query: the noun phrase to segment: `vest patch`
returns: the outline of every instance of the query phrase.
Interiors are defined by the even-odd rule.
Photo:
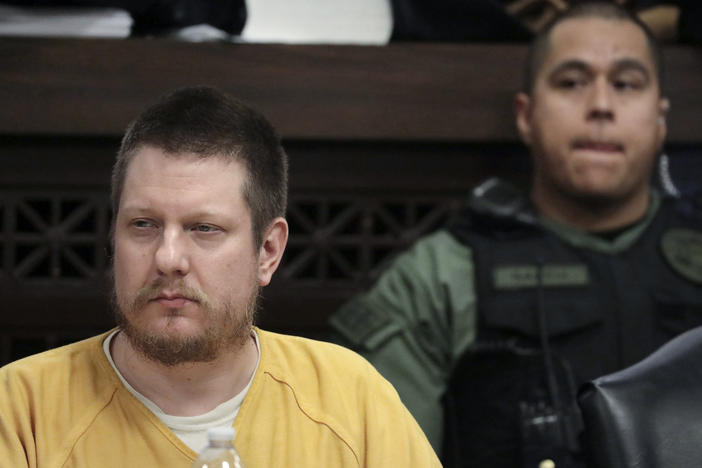
[[[661,246],[664,257],[675,271],[687,279],[698,284],[702,284],[702,233],[694,230],[682,228],[674,228],[665,232],[661,237]]]
[[[363,306],[357,306],[351,307],[347,305],[342,311],[332,316],[331,321],[335,329],[339,332],[355,346],[363,346],[367,349],[374,349],[386,339],[399,331],[401,327],[398,323],[393,321],[388,315],[380,311]],[[351,304],[357,304],[353,302]]]
[[[502,265],[494,267],[492,272],[494,288],[498,290],[509,290],[541,287],[574,287],[588,285],[590,280],[587,265],[583,264],[544,264],[541,268],[541,281],[539,281],[539,265]]]

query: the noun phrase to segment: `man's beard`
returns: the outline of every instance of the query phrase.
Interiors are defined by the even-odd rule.
[[[121,303],[113,287],[112,301],[116,323],[125,334],[134,348],[149,359],[170,367],[189,362],[211,362],[224,350],[236,350],[242,347],[251,336],[251,331],[256,312],[260,288],[257,284],[253,290],[245,306],[245,310],[237,310],[236,305],[231,302],[215,304],[199,289],[186,286],[181,280],[174,283],[168,283],[159,280],[138,290],[133,296],[129,296]],[[195,301],[209,321],[208,325],[200,334],[189,336],[169,335],[168,332],[158,333],[151,332],[134,324],[128,317],[137,317],[144,308],[165,289],[176,291],[181,295]],[[174,318],[181,314],[177,309],[170,309],[169,314]]]

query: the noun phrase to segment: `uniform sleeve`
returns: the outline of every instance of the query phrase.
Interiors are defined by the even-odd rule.
[[[346,303],[331,319],[336,341],[353,349],[368,359],[396,388],[403,402],[414,416],[436,450],[440,451],[443,426],[441,399],[452,364],[475,338],[476,304],[472,252],[447,232],[440,231],[419,241],[409,250],[398,257],[382,275],[371,290]]]

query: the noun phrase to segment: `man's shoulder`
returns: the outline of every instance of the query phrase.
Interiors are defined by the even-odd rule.
[[[300,444],[313,439],[317,451],[351,452],[358,463],[369,466],[388,466],[384,456],[423,453],[429,459],[435,459],[426,440],[390,383],[381,376],[364,358],[352,351],[334,344],[305,338],[279,334],[258,330],[261,348],[261,361],[253,384],[239,414],[241,425],[254,414],[261,419],[278,418],[281,427],[286,423],[295,428],[293,438],[300,434],[305,435]],[[398,432],[390,431],[396,424]],[[422,466],[429,466],[421,461]]]
[[[28,409],[37,410],[56,410],[55,404],[66,410],[77,410],[89,404],[94,396],[110,394],[116,386],[117,378],[109,376],[109,362],[102,351],[102,342],[107,334],[103,334],[11,362],[0,369],[0,392],[4,392],[6,397],[26,404]]]
[[[297,336],[281,334],[257,329],[261,340],[262,355],[267,353],[265,363],[285,373],[291,372],[298,376],[302,375],[306,372],[317,373],[320,369],[325,371],[326,377],[345,378],[352,378],[355,373],[366,372],[373,367],[361,356],[351,350],[333,343]]]
[[[58,374],[66,371],[71,367],[75,372],[75,366],[93,366],[96,361],[95,353],[101,349],[101,344],[107,334],[101,334],[89,338],[29,356],[14,361],[1,368],[0,372],[6,374],[21,375],[27,378],[35,377],[39,379],[42,375],[54,373]]]
[[[35,429],[36,437],[54,437],[52,441],[64,441],[65,437],[71,438],[77,434],[77,427],[83,428],[91,419],[110,399],[116,387],[115,379],[106,378],[110,364],[102,353],[101,344],[105,335],[100,335],[82,341],[50,350],[12,362],[0,369],[0,417],[9,426],[19,428],[31,421],[42,422]],[[45,432],[54,433],[49,436]]]
[[[354,351],[337,344],[300,337],[273,333],[259,330],[262,356],[260,370],[268,374],[277,381],[286,383],[301,398],[312,404],[322,403],[330,397],[341,400],[347,397],[361,400],[364,393],[368,396],[386,387],[394,391],[392,387],[366,359]],[[353,396],[349,392],[350,388],[355,390]]]
[[[367,360],[355,352],[336,344],[300,337],[257,330],[260,340],[262,357],[258,370],[269,388],[280,385],[292,392],[296,406],[300,408],[305,415],[315,421],[323,421],[331,427],[337,428],[355,426],[351,421],[359,417],[358,413],[364,405],[371,405],[375,399],[385,400],[391,406],[401,404],[398,396],[391,384],[385,380]]]

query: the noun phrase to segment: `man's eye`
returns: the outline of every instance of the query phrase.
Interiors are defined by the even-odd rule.
[[[194,229],[198,232],[205,233],[215,232],[219,229],[211,225],[201,224],[197,224]]]
[[[131,223],[134,227],[142,229],[149,228],[154,226],[154,224],[147,220],[146,220],[138,219],[140,220],[135,220]]]

